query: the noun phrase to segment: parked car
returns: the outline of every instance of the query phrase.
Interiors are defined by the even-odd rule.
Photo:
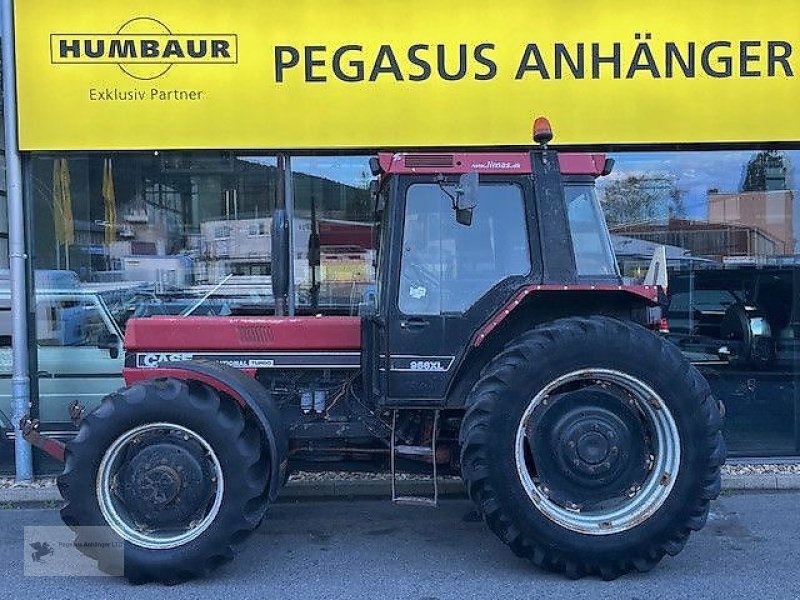
[[[737,266],[711,269],[673,270],[669,277],[670,304],[667,313],[669,328],[668,338],[679,346],[695,363],[725,365],[741,369],[768,370],[792,370],[800,350],[800,266],[761,267]]]
[[[43,431],[58,431],[58,437],[75,434],[68,413],[69,404],[75,399],[87,407],[94,407],[105,395],[123,385],[122,373],[124,354],[122,350],[123,328],[133,306],[148,294],[141,284],[81,284],[71,272],[51,271],[37,274],[35,313],[38,371],[32,379],[32,389],[38,390],[40,419]],[[9,286],[2,283],[4,274],[0,273],[0,424],[3,430],[3,455],[10,446],[7,442],[13,438],[11,390],[12,356],[11,296]],[[0,469],[5,469],[10,457],[0,455]]]
[[[678,345],[709,381],[713,392],[727,407],[725,434],[731,454],[789,455],[797,453],[800,427],[800,389],[798,377],[800,370],[800,266],[718,266],[714,268],[684,270],[676,269],[670,272],[670,304],[667,312],[669,331],[667,338]]]

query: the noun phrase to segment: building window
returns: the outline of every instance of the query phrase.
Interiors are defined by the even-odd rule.
[[[248,227],[248,236],[253,237],[266,236],[268,232],[267,229],[267,225],[266,221],[258,221],[260,222],[251,223]]]
[[[40,370],[65,369],[66,377],[42,380],[40,390],[43,425],[69,422],[67,407],[76,394],[90,394],[87,409],[121,384],[122,356],[116,363],[109,350],[115,322],[121,336],[130,316],[179,315],[208,295],[193,315],[272,314],[270,225],[278,194],[279,179],[275,157],[216,152],[73,153],[53,155],[35,154],[27,162],[28,198],[35,235],[32,251],[41,306],[38,310]],[[732,455],[800,455],[800,192],[800,151],[615,152],[615,172],[597,181],[597,194],[611,233],[616,259],[623,276],[632,282],[643,277],[656,246],[666,246],[671,304],[666,315],[671,327],[667,337],[705,374],[713,391],[727,406],[726,433]],[[369,193],[369,156],[291,156],[291,176],[295,207],[292,256],[296,308],[299,314],[355,315],[361,298],[375,287],[374,206]],[[482,233],[455,256],[453,249],[464,241],[451,230],[453,212],[434,194],[424,208],[412,197],[413,221],[426,227],[427,245],[418,247],[420,264],[440,265],[434,273],[439,290],[423,285],[434,306],[420,309],[435,313],[467,310],[478,293],[501,278],[528,271],[530,258],[520,226],[525,221],[511,190],[477,206],[472,231]],[[603,255],[595,234],[579,227],[586,205],[580,202],[572,209],[579,269],[589,272],[584,259]],[[10,377],[10,312],[0,309],[0,365]],[[44,300],[40,295],[53,284],[74,286],[80,301]],[[8,261],[4,209],[0,209],[0,266]],[[520,246],[514,262],[502,264],[497,261],[503,243]],[[86,299],[100,290],[103,297],[86,310]],[[111,312],[100,321],[90,315],[94,309]],[[481,253],[482,260],[460,260],[471,252]],[[437,260],[425,258],[423,249],[437,251]],[[499,212],[494,216],[481,214],[490,205]],[[424,217],[425,210],[437,212],[439,220]]]

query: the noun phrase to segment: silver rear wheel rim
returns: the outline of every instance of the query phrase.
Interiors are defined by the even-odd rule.
[[[139,547],[162,550],[185,545],[203,534],[211,525],[219,512],[224,491],[224,479],[220,462],[212,447],[202,436],[181,425],[165,422],[156,422],[138,426],[126,432],[114,441],[106,451],[101,461],[96,482],[96,494],[100,510],[109,527],[123,539]],[[120,506],[120,501],[115,498],[113,480],[120,457],[126,448],[140,435],[164,430],[182,434],[185,439],[190,439],[202,445],[213,471],[215,479],[214,500],[204,516],[185,530],[172,533],[158,532],[144,530],[131,521]]]
[[[634,376],[619,371],[607,369],[582,369],[564,375],[552,381],[534,396],[523,414],[517,428],[515,445],[515,461],[520,480],[530,499],[539,511],[552,521],[565,528],[578,533],[593,535],[610,535],[630,530],[643,523],[662,507],[672,491],[679,472],[681,453],[681,440],[675,421],[669,408],[652,388]],[[530,471],[526,450],[527,441],[526,426],[533,412],[539,405],[565,385],[582,381],[590,383],[605,383],[623,388],[632,399],[652,437],[652,466],[640,489],[612,509],[592,512],[578,510],[555,503],[549,497],[546,486],[542,485]]]

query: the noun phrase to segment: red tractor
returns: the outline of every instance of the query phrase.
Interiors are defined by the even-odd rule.
[[[535,127],[536,148],[520,153],[384,153],[371,160],[376,220],[376,289],[362,299],[359,316],[300,316],[155,317],[130,320],[126,333],[126,386],[80,419],[78,435],[63,448],[29,428],[27,438],[66,458],[58,486],[66,502],[60,513],[80,541],[87,526],[106,526],[124,545],[124,573],[129,580],[173,583],[200,576],[231,559],[242,541],[258,526],[292,470],[391,471],[395,502],[421,505],[436,504],[436,476],[459,474],[488,527],[518,555],[573,578],[592,573],[608,580],[632,570],[645,571],[682,549],[691,533],[704,527],[712,499],[720,493],[720,468],[727,454],[721,433],[722,409],[703,378],[678,349],[648,328],[653,308],[663,302],[663,290],[655,285],[626,285],[620,277],[594,189],[595,178],[610,172],[611,161],[598,154],[560,154],[547,147],[550,126],[541,119]],[[401,471],[434,473],[431,497],[397,496],[394,474]],[[277,227],[273,265],[273,294],[285,293],[288,243]],[[77,544],[108,570],[106,554],[93,544]]]

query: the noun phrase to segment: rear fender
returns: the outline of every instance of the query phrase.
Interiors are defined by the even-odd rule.
[[[254,379],[241,371],[229,366],[208,361],[170,362],[168,367],[148,369],[125,369],[125,379],[129,385],[141,381],[159,378],[173,378],[189,382],[194,381],[207,385],[235,401],[241,408],[254,417],[261,431],[264,449],[269,452],[270,462],[269,499],[274,500],[284,480],[287,467],[288,441],[286,431],[278,408],[265,388]]]
[[[521,290],[501,309],[494,314],[475,335],[472,340],[472,347],[482,346],[488,336],[512,314],[517,312],[524,306],[529,306],[533,303],[542,304],[542,312],[548,316],[538,322],[550,321],[557,314],[555,318],[589,313],[597,314],[595,306],[612,307],[615,312],[648,306],[657,306],[660,302],[661,289],[657,286],[643,285],[626,286],[617,284],[576,284],[570,285],[548,284],[526,286]],[[562,314],[565,310],[573,313]]]
[[[506,344],[519,335],[542,324],[564,317],[602,315],[645,324],[648,317],[647,308],[658,306],[663,299],[661,291],[653,286],[625,286],[613,284],[583,284],[579,285],[533,285],[522,289],[512,300],[499,310],[477,331],[459,364],[448,393],[446,403],[448,407],[459,408],[463,406],[466,395],[477,380],[483,367],[504,348]]]

